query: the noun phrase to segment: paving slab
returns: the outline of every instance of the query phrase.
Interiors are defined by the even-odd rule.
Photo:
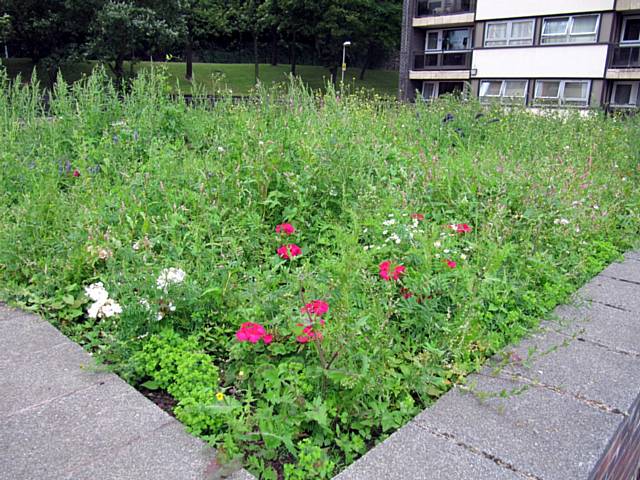
[[[640,285],[633,283],[617,280],[603,276],[597,276],[577,292],[577,299],[591,300],[630,312],[640,313]]]
[[[634,355],[640,356],[640,315],[632,312],[627,312],[601,304],[591,302],[581,305],[564,305],[557,308],[554,312],[555,319],[550,322],[545,322],[549,329],[558,330],[570,335],[603,345],[616,350]]]
[[[44,351],[32,352],[25,352],[21,362],[1,363],[0,368],[0,417],[12,415],[16,412],[35,405],[82,390],[110,379],[117,378],[112,374],[98,371],[93,365],[92,360],[80,346],[68,341]]]
[[[186,433],[184,428],[178,421],[173,421],[152,432],[140,441],[130,443],[115,451],[106,451],[90,465],[81,467],[76,471],[66,476],[64,480],[91,480],[107,478],[113,480],[144,479],[200,480],[206,479],[205,472],[209,471],[212,479],[214,473],[221,472],[224,467],[217,469],[215,461],[215,451],[196,438]],[[228,477],[229,480],[249,480],[254,478],[244,471],[239,471]]]
[[[542,388],[532,387],[516,395],[512,394],[524,387],[523,383],[504,379],[473,375],[470,380],[476,394],[471,394],[458,387],[453,389],[433,406],[417,416],[415,421],[428,429],[447,434],[459,442],[479,449],[509,465],[517,471],[537,479],[552,480],[585,479],[604,451],[611,437],[624,417],[618,414],[607,413],[570,398]],[[513,393],[505,398],[500,397],[509,392]]]
[[[640,261],[626,261],[623,263],[613,263],[603,271],[600,275],[626,281],[634,282],[640,284]]]
[[[500,376],[506,377],[516,375],[572,396],[583,401],[591,402],[603,409],[627,413],[637,396],[640,388],[640,357],[616,352],[601,346],[551,331],[534,334],[516,346],[508,349],[511,355],[506,357],[512,360],[493,368],[489,365],[486,372],[494,371]]]
[[[30,317],[34,320],[43,322],[45,321],[30,313],[10,307],[0,301],[0,321],[25,317]]]
[[[624,254],[625,259],[630,260],[640,261],[640,250],[638,250],[634,251],[628,252]]]
[[[50,349],[58,345],[67,343],[69,340],[56,329],[48,323],[40,320],[34,316],[25,316],[12,319],[8,319],[0,322],[0,351],[4,352],[0,358],[0,366],[22,362],[26,352],[31,356]]]
[[[451,440],[434,435],[415,423],[410,423],[393,434],[383,443],[369,452],[363,457],[334,478],[338,480],[452,480],[469,479],[522,480],[521,476],[498,465],[478,452],[473,452],[457,444]]]
[[[119,379],[113,379],[78,392],[0,419],[0,463],[3,467],[0,476],[9,479],[61,479],[70,470],[91,462],[96,453],[108,451],[144,437],[173,419]]]

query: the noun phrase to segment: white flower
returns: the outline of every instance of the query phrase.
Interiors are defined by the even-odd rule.
[[[219,146],[217,150],[218,150],[219,153],[224,153],[225,151],[224,147],[220,146]]]
[[[176,307],[175,306],[171,301],[168,306],[169,311],[174,312],[176,311]]]
[[[449,249],[445,249],[444,248],[443,253],[448,254],[451,252]]]
[[[259,143],[259,146],[264,146],[264,141],[261,140],[257,143]]]
[[[112,251],[106,248],[101,248],[98,253],[98,257],[102,260],[106,260],[112,257],[113,255]]]
[[[166,291],[168,287],[172,284],[179,284],[183,282],[186,276],[185,272],[179,268],[172,267],[167,269],[162,270],[156,281],[157,287],[158,288]]]
[[[118,315],[122,313],[122,309],[120,305],[111,299],[108,299],[106,303],[102,306],[101,311],[102,315],[106,318],[109,318],[113,316]]]
[[[138,251],[140,248],[140,243],[141,242],[137,241],[132,245],[132,249],[135,251]]]
[[[460,254],[460,257],[462,260],[466,260],[467,259],[467,255],[464,254]]]
[[[599,210],[599,205],[595,204],[593,207],[594,210]]]
[[[151,308],[148,300],[144,298],[143,298],[139,300],[140,305],[144,307],[146,310],[150,310],[150,308]]]
[[[97,319],[101,308],[103,304],[100,302],[94,302],[88,309],[87,313],[89,317],[93,319]]]
[[[395,224],[396,222],[396,220],[394,219],[390,219],[383,222],[384,227],[385,226],[391,226]]]
[[[436,241],[435,243],[434,241],[434,247],[437,248],[441,248],[441,244],[442,245],[440,241]]]
[[[556,219],[554,220],[554,224],[559,225],[567,225],[571,222],[567,219],[565,218],[559,218],[561,219]]]
[[[88,297],[95,302],[103,303],[107,301],[109,295],[104,286],[102,282],[98,282],[85,287],[85,292]]]

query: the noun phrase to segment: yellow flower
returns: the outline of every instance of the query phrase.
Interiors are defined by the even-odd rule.
[[[218,392],[215,396],[218,401],[223,401],[225,397],[224,393],[222,392]]]

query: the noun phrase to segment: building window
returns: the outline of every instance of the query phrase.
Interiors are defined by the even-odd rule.
[[[483,80],[480,85],[479,97],[484,104],[493,101],[499,101],[503,103],[509,103],[513,104],[517,103],[524,104],[527,94],[528,80]]]
[[[611,105],[617,107],[636,107],[640,106],[640,82],[615,82],[613,85],[613,89],[611,99]]]
[[[624,18],[621,36],[621,43],[640,43],[640,17],[628,17]]]
[[[424,81],[422,87],[422,98],[427,101],[434,99],[447,94],[462,94],[464,90],[464,82],[455,82],[439,81],[441,82]]]
[[[546,44],[576,43],[593,43],[597,41],[597,35],[600,15],[582,15],[580,16],[569,16],[563,17],[545,18],[543,22],[542,36],[541,43]]]
[[[535,20],[519,20],[496,22],[490,22],[486,24],[485,31],[485,38],[484,47],[490,47],[527,45],[533,45],[534,27]]]
[[[467,50],[471,47],[470,36],[470,29],[464,28],[466,29],[435,30],[427,31],[425,45],[425,52],[440,51],[462,51]]]
[[[538,80],[536,83],[535,96],[535,103],[541,105],[579,106],[585,107],[589,105],[589,95],[591,82],[587,80]]]

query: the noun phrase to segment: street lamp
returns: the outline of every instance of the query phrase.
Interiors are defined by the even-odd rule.
[[[347,66],[346,63],[346,47],[351,46],[351,42],[346,40],[343,44],[342,68],[342,83],[344,83],[344,79]]]

